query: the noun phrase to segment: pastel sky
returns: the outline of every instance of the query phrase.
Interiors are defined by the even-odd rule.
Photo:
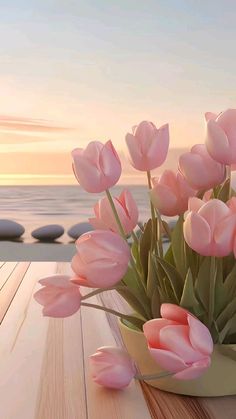
[[[205,111],[220,111],[229,107],[236,107],[236,62],[235,58],[236,42],[236,2],[232,0],[221,1],[181,0],[145,0],[1,0],[0,13],[1,64],[0,69],[0,183],[20,183],[27,178],[34,183],[39,174],[45,182],[54,182],[53,176],[70,176],[70,150],[76,146],[83,146],[92,139],[112,139],[118,150],[124,150],[124,135],[134,125],[144,119],[153,120],[157,125],[170,122],[171,147],[188,147],[195,143],[204,142],[204,124],[203,115]]]

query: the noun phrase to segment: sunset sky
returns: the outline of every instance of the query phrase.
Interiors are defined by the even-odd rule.
[[[45,183],[71,183],[70,150],[77,146],[83,146],[92,139],[106,140],[111,138],[118,150],[125,150],[124,137],[131,127],[145,118],[157,124],[170,123],[171,147],[185,147],[204,141],[204,122],[203,115],[205,111],[220,111],[230,107],[236,107],[236,62],[235,58],[236,42],[236,1],[156,0],[139,1],[129,0],[1,0],[0,11],[1,62],[0,71],[1,94],[0,99],[0,184]]]

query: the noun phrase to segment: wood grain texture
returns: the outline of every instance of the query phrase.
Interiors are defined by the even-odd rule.
[[[133,381],[130,386],[123,391],[116,391],[107,389],[100,387],[93,382],[89,370],[88,361],[88,357],[96,351],[96,349],[102,346],[117,346],[109,324],[106,315],[103,311],[95,310],[86,307],[82,307],[81,313],[82,323],[85,366],[85,377],[87,398],[88,414],[88,419],[102,419],[106,418],[127,419],[149,419],[150,415],[143,396],[139,382]],[[95,296],[90,301],[98,305],[98,300]]]
[[[0,326],[0,419],[151,419],[235,419],[236,397],[209,399],[179,396],[154,389],[146,384],[133,381],[129,387],[123,391],[113,391],[99,387],[90,378],[88,358],[99,346],[123,344],[119,330],[116,317],[103,312],[84,307],[72,317],[65,319],[50,319],[42,317],[41,308],[33,299],[33,294],[39,287],[37,282],[41,277],[56,273],[70,273],[69,264],[50,262],[17,263],[13,262],[0,263],[0,318],[2,322]],[[111,291],[92,298],[90,302],[104,305],[128,313],[129,307],[116,293]]]

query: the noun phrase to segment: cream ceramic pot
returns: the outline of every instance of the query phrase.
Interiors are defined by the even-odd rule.
[[[158,380],[153,380],[147,381],[148,384],[162,390],[178,394],[202,397],[211,397],[231,395],[236,395],[236,361],[222,354],[219,350],[219,346],[215,344],[210,368],[200,377],[198,379],[185,381],[175,379],[171,377],[162,378]],[[121,322],[119,322],[120,329],[123,340],[128,352],[135,361],[142,375],[159,373],[163,371],[154,360],[149,353],[145,337],[143,333],[132,329],[128,327]],[[236,350],[236,344],[234,345],[223,345],[229,347]]]

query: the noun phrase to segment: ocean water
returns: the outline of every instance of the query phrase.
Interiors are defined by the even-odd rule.
[[[23,225],[26,231],[23,237],[24,241],[29,243],[34,241],[30,234],[35,228],[49,224],[59,224],[63,226],[66,232],[73,224],[83,221],[87,221],[88,218],[93,216],[93,205],[105,194],[91,194],[87,193],[79,186],[0,186],[0,219],[8,219],[13,220]],[[150,212],[148,202],[148,191],[146,186],[140,185],[127,185],[123,186],[119,185],[112,188],[112,194],[115,196],[119,194],[124,187],[131,191],[137,203],[139,210],[139,218],[141,222],[150,217]],[[65,243],[69,242],[70,238],[65,233],[60,240]]]

